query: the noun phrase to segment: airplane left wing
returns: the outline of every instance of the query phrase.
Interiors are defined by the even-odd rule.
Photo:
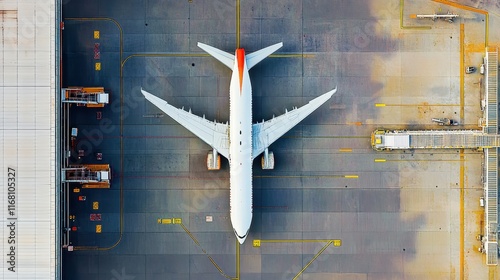
[[[213,122],[197,116],[185,110],[176,108],[165,101],[153,95],[142,89],[141,91],[145,98],[169,116],[194,134],[217,151],[220,154],[229,159],[229,140],[228,136],[229,130],[229,125],[221,123]]]
[[[289,111],[282,115],[264,122],[253,124],[252,129],[252,136],[253,144],[252,159],[254,159],[258,156],[274,142],[309,115],[328,100],[330,99],[333,94],[338,90],[336,88],[312,100],[307,104],[299,108],[294,108],[293,110]]]

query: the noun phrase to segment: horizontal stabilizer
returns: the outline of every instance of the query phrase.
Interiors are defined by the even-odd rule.
[[[221,62],[228,67],[228,68],[233,69],[234,65],[234,55],[208,45],[198,42],[198,47],[199,47],[212,56]]]
[[[246,58],[247,68],[250,69],[265,58],[267,57],[283,46],[282,42],[275,44],[246,55]]]

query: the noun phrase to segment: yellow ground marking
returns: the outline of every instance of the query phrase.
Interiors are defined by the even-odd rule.
[[[182,224],[182,219],[180,218],[174,218],[173,220],[173,224]]]
[[[308,58],[312,58],[316,56],[313,54],[295,54],[291,53],[293,54],[273,54],[268,57],[275,58],[290,58],[297,57]]]
[[[379,103],[375,103],[375,107],[418,107],[453,107],[462,106],[459,104],[391,104]]]
[[[240,244],[237,239],[235,239],[236,253],[236,277],[232,279],[238,280],[240,277]]]
[[[101,233],[102,231],[102,225],[96,225],[96,233]]]
[[[439,159],[433,160],[425,159],[420,160],[416,159],[386,159],[378,158],[373,160],[375,161],[373,162],[407,162],[411,161],[412,162],[460,162],[465,161],[461,159],[459,160],[451,160]]]
[[[344,138],[349,139],[353,139],[357,138],[361,139],[366,138],[370,139],[370,136],[305,136],[301,135],[303,136],[285,136],[280,138],[280,139],[284,138],[289,139],[335,139],[342,139]]]
[[[74,188],[73,191],[75,193],[79,193],[80,192],[80,188]]]
[[[489,37],[489,15],[487,11],[468,6],[449,1],[445,0],[432,0],[432,1],[443,4],[458,8],[464,10],[466,10],[485,15],[485,47],[489,46],[488,45]],[[463,68],[462,71],[464,71]]]
[[[239,48],[240,48],[240,0],[236,0],[236,47]]]
[[[349,179],[356,179],[360,177],[357,175],[345,175],[344,178]]]
[[[121,64],[122,69],[123,68],[128,60],[135,57],[208,57],[211,55],[204,53],[151,53],[149,54],[133,54],[126,57]]]
[[[96,71],[100,71],[101,69],[101,63],[100,62],[96,62],[95,65],[95,69]]]
[[[306,264],[302,269],[302,270],[297,273],[297,275],[292,279],[294,280],[299,278],[302,274],[319,256],[320,255],[334,242],[330,241]]]
[[[124,67],[126,62],[130,59],[136,57],[208,57],[211,55],[204,53],[151,53],[149,54],[133,54],[126,57],[123,61],[121,65],[123,67]],[[269,56],[269,57],[276,58],[291,58],[296,57],[311,58],[316,56],[312,54],[274,54]]]
[[[94,39],[100,39],[100,31],[96,30],[95,30],[93,34]]]
[[[496,273],[497,267],[495,266],[489,266],[488,275],[488,279],[491,280],[497,280],[498,278],[496,277]]]
[[[483,44],[473,43],[464,43],[464,53],[485,53],[485,48]],[[500,45],[500,44],[496,43],[497,44],[492,43],[494,44],[490,44],[489,47],[495,46],[499,47]]]
[[[183,229],[190,237],[193,241],[202,251],[207,257],[217,270],[218,270],[221,275],[227,279],[239,279],[228,276],[226,273],[225,274],[221,268],[215,261],[206,251],[201,245],[199,242],[194,236],[187,228],[184,224],[180,223],[180,225]],[[237,248],[238,251],[236,252],[239,252],[239,248]]]
[[[283,240],[277,239],[275,240],[254,240],[253,243],[254,247],[259,247],[264,243],[321,243],[326,242],[327,244],[321,248],[321,250],[298,272],[293,279],[298,279],[302,274],[330,245],[337,247],[341,246],[342,243],[340,239],[330,240],[321,240],[307,239],[301,240],[297,239]]]
[[[403,24],[404,4],[404,0],[400,0],[400,28],[403,29],[418,29],[422,30],[427,29],[431,29],[431,26],[404,26]]]
[[[352,152],[352,148],[341,148],[340,147],[339,152]]]
[[[464,5],[458,3],[445,0],[432,0],[432,1],[443,4],[455,7],[461,9],[470,11],[478,13],[485,15],[489,13],[488,12],[484,10],[479,9],[472,7]]]
[[[172,219],[170,218],[158,218],[157,221],[158,224],[172,224]]]
[[[94,202],[93,203],[93,210],[98,210],[99,208],[99,203],[100,202],[96,201]]]
[[[264,243],[314,243],[335,242],[336,240],[328,239],[262,239],[260,240],[254,240],[254,242],[256,241],[260,242],[261,246]],[[341,240],[337,240],[338,241],[336,242],[340,241]]]
[[[360,121],[356,122],[346,122],[347,125],[352,125],[361,126],[362,124],[362,122],[358,122]]]
[[[460,123],[464,123],[464,73],[465,69],[464,68],[464,23],[460,24],[460,71],[459,69],[460,77]]]
[[[460,184],[459,182],[460,188],[460,262],[459,260],[460,266],[459,272],[460,276],[460,279],[463,280],[464,278],[464,217],[464,185],[465,173],[464,162],[463,160],[465,159],[464,154],[464,149],[461,149],[460,152],[460,171],[459,178]]]
[[[356,175],[262,175],[258,176],[252,176],[255,178],[358,178],[358,176]]]

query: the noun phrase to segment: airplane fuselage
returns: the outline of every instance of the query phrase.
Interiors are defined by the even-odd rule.
[[[230,145],[229,144],[230,156],[229,160],[230,166],[230,212],[231,222],[235,233],[240,243],[243,243],[248,233],[252,219],[252,90],[248,70],[245,59],[245,54],[244,49],[237,49],[235,55],[235,62],[230,84],[230,129],[229,133]]]

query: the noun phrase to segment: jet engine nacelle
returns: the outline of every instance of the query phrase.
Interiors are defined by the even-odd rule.
[[[207,166],[208,170],[220,170],[220,165],[221,167],[220,161],[221,163],[220,156],[215,149],[213,151],[208,153],[207,158]]]
[[[262,155],[261,163],[262,169],[267,170],[275,169],[274,168],[274,156],[273,152],[270,152],[266,149],[263,156]]]

